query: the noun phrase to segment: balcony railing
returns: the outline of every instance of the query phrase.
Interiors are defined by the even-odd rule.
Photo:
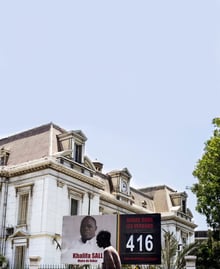
[[[78,172],[82,173],[88,176],[93,177],[94,173],[94,171],[75,161],[66,157],[60,156],[57,157],[58,162],[64,165],[65,166],[75,170]]]
[[[188,215],[182,212],[178,211],[177,212],[177,216],[178,216],[182,218],[187,220],[188,221],[192,222],[192,218]]]

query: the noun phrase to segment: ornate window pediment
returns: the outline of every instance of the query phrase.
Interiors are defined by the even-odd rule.
[[[16,198],[18,194],[26,193],[30,193],[30,196],[32,196],[34,183],[29,184],[16,186],[15,185],[16,193]]]
[[[31,236],[27,233],[21,230],[17,230],[15,233],[8,237],[11,239],[12,249],[15,247],[13,246],[18,247],[20,246],[29,247],[29,236]]]
[[[25,238],[29,236],[29,234],[28,233],[21,230],[18,230],[10,236],[8,237],[12,239],[13,237],[13,239],[18,238],[24,238],[25,236]]]
[[[71,186],[67,186],[68,190],[68,197],[70,201],[70,215],[75,215],[79,214],[81,206],[82,201],[85,193],[83,190],[76,188],[75,188]]]
[[[72,197],[77,200],[82,200],[84,196],[85,192],[83,190],[72,187],[73,186],[69,186],[67,187],[68,189],[68,196],[71,197]]]

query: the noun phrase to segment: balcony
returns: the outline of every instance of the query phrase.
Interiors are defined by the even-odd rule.
[[[76,171],[86,175],[86,176],[93,177],[94,173],[94,171],[86,167],[82,164],[75,161],[69,158],[62,156],[58,156],[57,159],[58,162],[63,165],[67,167],[75,170]]]

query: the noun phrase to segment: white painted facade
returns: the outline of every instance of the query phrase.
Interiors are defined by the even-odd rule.
[[[1,253],[7,257],[11,268],[15,268],[16,264],[29,264],[32,259],[39,264],[60,264],[62,225],[63,216],[71,215],[71,199],[77,202],[77,214],[82,215],[154,213],[161,213],[162,219],[162,229],[173,231],[181,244],[186,244],[194,241],[194,230],[196,226],[192,221],[192,217],[187,212],[181,213],[180,206],[172,205],[172,190],[164,185],[162,189],[167,190],[167,212],[157,210],[158,206],[153,196],[140,190],[136,190],[130,186],[131,175],[126,168],[119,171],[113,171],[108,174],[103,174],[97,164],[91,162],[84,154],[85,150],[84,137],[81,132],[67,132],[52,124],[44,127],[42,131],[37,128],[29,132],[16,137],[0,140],[0,148],[4,154],[5,150],[10,152],[8,162],[0,167],[0,209]],[[79,145],[83,140],[82,157],[82,164],[67,156],[65,152],[55,148],[57,137],[65,138],[67,134],[78,139]],[[48,133],[48,155],[31,158],[20,163],[18,154],[19,146],[24,142],[24,148],[27,152],[30,156],[37,146],[37,136],[40,136],[39,145]],[[24,194],[28,195],[27,221],[23,224],[18,223],[19,213],[19,199]],[[25,149],[25,139],[29,139],[29,148],[31,139],[35,140],[31,148]],[[16,254],[17,250],[24,251],[20,261]],[[128,185],[124,190],[121,186],[122,181]],[[70,149],[73,153],[73,142]],[[186,197],[180,193],[180,198]],[[46,141],[42,151],[46,146]],[[10,154],[14,164],[10,159]]]

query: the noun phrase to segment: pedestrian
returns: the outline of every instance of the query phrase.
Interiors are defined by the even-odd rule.
[[[100,231],[96,237],[96,240],[97,244],[99,247],[104,249],[102,269],[121,269],[121,262],[120,257],[117,251],[111,244],[111,233],[108,231],[106,231],[102,230],[104,231]]]

